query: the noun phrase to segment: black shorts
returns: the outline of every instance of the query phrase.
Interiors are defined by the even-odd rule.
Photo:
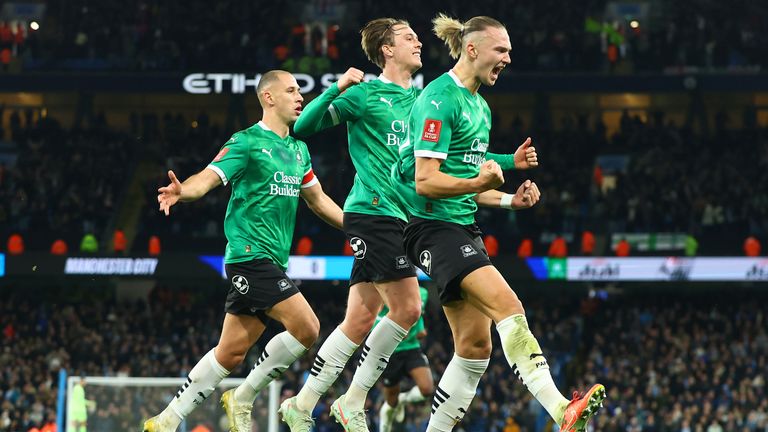
[[[344,231],[349,241],[355,257],[350,278],[350,287],[360,282],[370,282],[393,281],[416,276],[415,269],[407,257],[403,244],[403,233],[405,226],[405,222],[395,217],[370,215],[357,213],[345,212],[343,221],[344,225]]]
[[[256,316],[266,323],[268,319],[265,311],[282,301],[294,295],[299,293],[297,286],[283,271],[270,260],[266,259],[252,259],[254,260],[239,263],[225,264],[226,275],[230,283],[224,311],[237,315],[245,315]]]
[[[465,277],[473,271],[484,266],[492,265],[481,237],[482,233],[476,224],[466,226],[444,221],[423,219],[413,216],[405,229],[405,247],[410,259],[421,269],[437,284],[441,304],[445,304],[462,299],[460,284]]]
[[[381,377],[383,385],[388,387],[397,385],[404,378],[408,377],[411,370],[421,367],[428,367],[429,363],[427,358],[420,348],[407,350],[393,353]]]

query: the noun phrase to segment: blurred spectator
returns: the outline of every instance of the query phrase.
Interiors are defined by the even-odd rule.
[[[587,230],[582,233],[581,244],[581,254],[588,256],[593,255],[595,246],[595,238],[592,232]]]
[[[566,257],[568,255],[567,248],[567,244],[565,240],[562,236],[558,235],[552,241],[548,250],[547,254],[549,257],[562,258]]]
[[[24,246],[24,240],[20,234],[14,233],[8,238],[7,245],[7,250],[9,254],[14,255],[19,255],[23,253],[25,249]]]
[[[120,228],[114,231],[112,242],[113,244],[113,251],[117,253],[124,253],[126,250],[127,239],[126,241],[125,233]]]
[[[517,255],[520,258],[527,258],[532,256],[533,250],[533,244],[532,239],[524,238],[521,242],[518,248]]]
[[[161,251],[161,243],[159,237],[155,235],[153,235],[149,238],[148,247],[148,252],[150,256],[156,256],[160,255]]]
[[[84,253],[95,254],[98,250],[98,242],[96,238],[93,234],[89,233],[84,235],[80,243],[80,252]]]
[[[68,251],[68,247],[65,241],[61,239],[56,239],[51,246],[51,248],[50,253],[54,255],[66,255]]]
[[[616,256],[621,257],[626,257],[630,255],[631,246],[630,243],[625,239],[623,238],[617,243],[616,248]]]
[[[759,240],[753,236],[750,236],[745,239],[744,246],[744,252],[746,256],[753,257],[759,256],[761,252],[761,244]]]

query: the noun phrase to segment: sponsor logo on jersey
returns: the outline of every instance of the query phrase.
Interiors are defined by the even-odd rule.
[[[393,146],[395,145],[400,146],[403,139],[408,129],[407,123],[403,120],[394,119],[392,122],[390,127],[392,132],[386,132],[386,146]]]
[[[249,285],[248,281],[244,276],[240,275],[235,275],[232,279],[232,284],[235,289],[242,294],[246,294],[249,289]]]
[[[353,252],[354,257],[357,259],[363,259],[367,251],[367,246],[365,242],[361,238],[357,237],[352,237],[350,240],[350,246]]]
[[[272,183],[270,185],[270,195],[297,197],[300,195],[300,188],[294,186],[302,185],[302,177],[289,175],[282,171],[276,171],[273,175],[273,180],[278,184]]]
[[[475,138],[472,142],[470,147],[470,151],[465,152],[462,160],[465,164],[469,164],[479,166],[486,162],[485,154],[488,148],[489,144],[485,142],[482,142],[479,138]]]
[[[422,141],[438,142],[440,137],[440,133],[442,124],[441,120],[427,119],[425,122],[422,137]]]

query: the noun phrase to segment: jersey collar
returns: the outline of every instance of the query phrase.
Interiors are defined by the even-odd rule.
[[[452,69],[447,72],[447,73],[453,80],[457,86],[461,87],[462,88],[466,88],[458,77],[453,71]]]
[[[391,80],[385,77],[382,72],[377,78],[377,79],[386,84],[394,84]],[[409,79],[409,88],[412,87],[412,79]]]

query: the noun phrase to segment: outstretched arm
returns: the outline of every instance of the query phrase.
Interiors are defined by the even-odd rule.
[[[170,212],[170,208],[179,201],[193,201],[199,199],[212,189],[222,184],[221,179],[218,174],[209,168],[205,168],[200,172],[190,177],[182,183],[177,178],[172,170],[168,170],[168,175],[171,181],[170,185],[158,188],[158,195],[159,209],[164,212],[167,217]]]
[[[540,192],[536,184],[530,180],[526,180],[518,189],[515,194],[510,194],[495,190],[489,190],[478,194],[473,198],[479,206],[498,208],[507,208],[515,210],[529,208],[536,204],[540,198]]]
[[[343,120],[340,116],[341,113],[335,113],[331,103],[346,89],[359,83],[363,80],[364,74],[361,70],[354,68],[349,68],[336,83],[332,85],[325,91],[309,103],[302,111],[294,126],[294,131],[297,135],[308,136],[330,127],[338,124]]]
[[[320,183],[316,182],[312,186],[306,187],[301,189],[301,196],[305,201],[310,209],[325,222],[334,227],[341,230],[343,226],[343,212],[341,208],[324,192]]]

